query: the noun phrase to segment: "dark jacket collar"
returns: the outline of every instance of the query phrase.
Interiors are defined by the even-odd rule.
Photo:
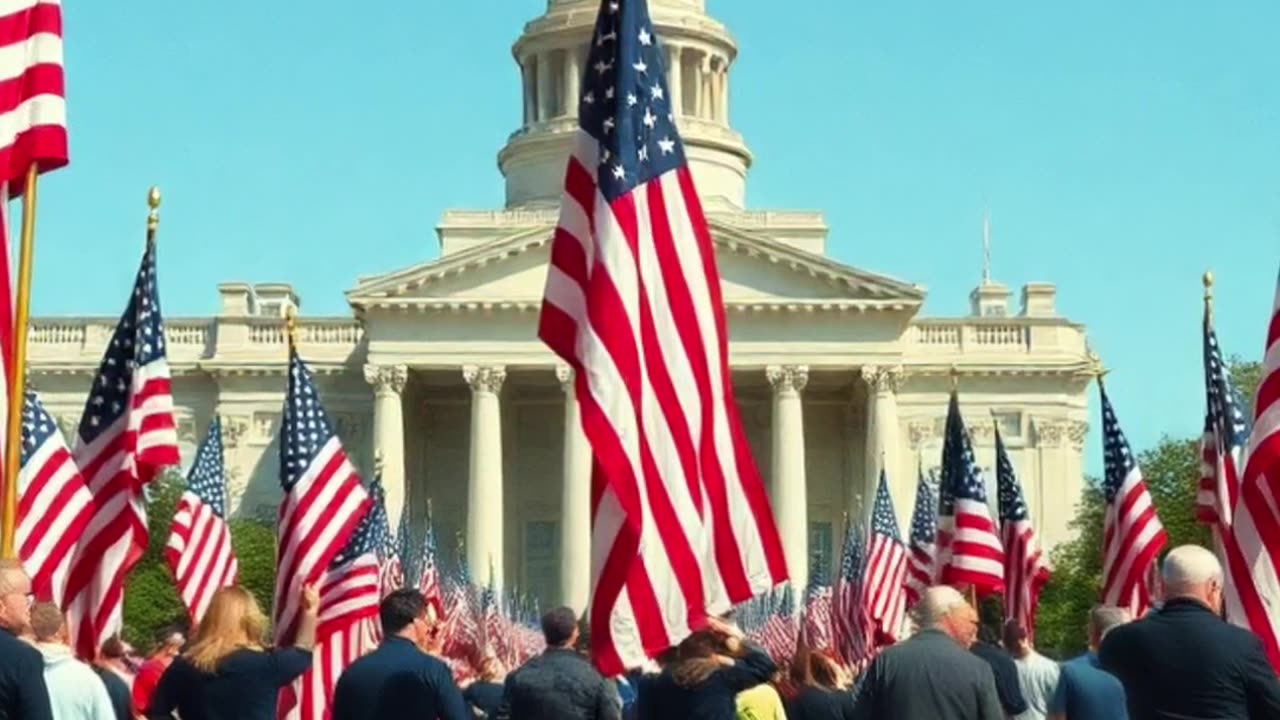
[[[1159,612],[1166,613],[1190,613],[1199,612],[1216,616],[1209,608],[1199,601],[1191,598],[1174,598],[1164,602]]]

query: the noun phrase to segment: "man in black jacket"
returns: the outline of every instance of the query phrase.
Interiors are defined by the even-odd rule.
[[[1020,686],[1017,665],[1010,654],[1000,646],[993,630],[983,627],[979,630],[979,639],[970,647],[971,652],[989,665],[993,672],[1000,703],[1006,715],[1012,717],[1022,714],[1029,708]]]
[[[447,666],[440,660],[422,651],[431,638],[427,604],[422,594],[413,588],[391,592],[380,604],[380,618],[385,639],[377,650],[355,661],[343,672],[335,688],[332,709],[332,720],[394,720],[398,718],[421,720],[470,720],[471,716]]]
[[[50,697],[44,678],[44,661],[39,651],[15,636],[30,624],[30,611],[34,598],[30,579],[17,561],[0,560],[0,720],[52,720]]]
[[[921,631],[908,640],[885,650],[873,662],[858,685],[855,718],[862,720],[1003,720],[1004,716],[991,666],[968,651],[976,636],[978,625],[977,612],[958,591],[948,586],[938,586],[927,589],[917,607]]]
[[[505,686],[504,700],[497,717],[507,720],[621,720],[621,701],[615,685],[601,675],[587,659],[573,649],[579,637],[577,619],[573,610],[566,606],[549,610],[540,621],[548,650],[508,676]]]
[[[1099,653],[1100,666],[1120,679],[1126,692],[1131,720],[1159,720],[1167,718],[1223,718],[1265,720],[1280,718],[1280,683],[1256,634],[1221,621],[1223,570],[1215,555],[1200,546],[1185,545],[1168,552],[1162,570],[1166,598],[1163,608],[1138,621],[1114,628],[1103,641]]]

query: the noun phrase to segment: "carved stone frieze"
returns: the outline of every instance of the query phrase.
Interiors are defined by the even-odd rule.
[[[801,392],[808,382],[808,365],[774,365],[766,368],[766,377],[775,392]]]
[[[936,421],[932,419],[916,419],[908,421],[908,434],[910,445],[914,450],[918,450],[939,436],[936,430]]]
[[[389,393],[397,395],[402,393],[407,383],[407,367],[403,365],[376,365],[366,364],[363,369],[365,379],[375,390],[379,394]]]
[[[1056,418],[1036,418],[1034,422],[1037,445],[1043,447],[1058,447],[1062,446],[1068,432],[1068,423]]]
[[[506,378],[506,371],[504,366],[478,366],[471,365],[463,367],[463,375],[464,379],[474,392],[480,392],[499,393]]]
[[[268,443],[272,441],[280,421],[281,414],[278,412],[255,412],[253,416],[252,436],[255,441]]]
[[[1067,433],[1069,439],[1074,450],[1079,451],[1083,450],[1089,429],[1089,425],[1086,421],[1072,420],[1068,422]]]
[[[238,448],[248,433],[251,419],[244,416],[227,416],[222,419],[222,430],[224,446],[228,448]]]
[[[574,388],[574,371],[570,365],[563,363],[558,363],[555,368],[556,376],[562,390],[567,393],[572,392]]]

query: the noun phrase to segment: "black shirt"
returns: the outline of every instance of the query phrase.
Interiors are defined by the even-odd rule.
[[[677,684],[670,670],[666,670],[654,680],[645,684],[637,699],[638,717],[642,720],[681,720],[687,718],[702,720],[733,720],[737,717],[736,694],[769,681],[778,668],[768,654],[753,646],[747,646],[747,653],[731,666],[725,666],[713,672],[708,679],[695,686],[685,687]]]
[[[389,637],[373,652],[357,660],[345,669],[337,683],[332,704],[332,720],[392,720],[399,718],[423,720],[468,720],[474,716],[467,707],[447,665],[440,660],[421,651],[409,640],[398,637]]]
[[[834,690],[813,686],[803,688],[797,696],[786,703],[786,720],[851,720],[854,716],[854,699],[851,692]]]
[[[1010,716],[1019,715],[1027,710],[1028,706],[1020,686],[1017,665],[1006,651],[994,645],[979,641],[972,646],[971,652],[989,664],[994,674],[997,691],[1003,710]]]
[[[53,720],[49,694],[44,678],[44,661],[39,651],[6,631],[0,629],[0,720]]]
[[[237,649],[223,659],[214,673],[206,673],[197,669],[184,657],[177,658],[164,673],[153,696],[147,717],[153,720],[170,720],[175,710],[183,720],[275,720],[279,690],[288,685],[311,667],[312,652],[295,648],[272,650]]]
[[[473,683],[463,691],[463,697],[471,707],[480,712],[486,717],[492,718],[496,717],[503,700],[504,686],[498,683],[478,681]]]
[[[129,687],[121,677],[111,670],[102,668],[95,665],[93,668],[95,672],[102,680],[107,690],[117,720],[133,720],[135,716],[133,705],[132,694]]]

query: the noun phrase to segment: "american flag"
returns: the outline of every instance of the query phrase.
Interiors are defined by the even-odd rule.
[[[28,171],[34,165],[40,173],[65,166],[68,161],[61,8],[59,1],[11,0],[5,4],[0,22],[0,121],[0,217],[0,361],[4,382],[0,382],[0,407],[8,407],[14,358],[14,287],[10,263],[7,208],[9,199],[22,194]],[[0,454],[7,437],[4,428],[8,415],[0,419]]]
[[[425,531],[417,565],[418,588],[428,603],[434,607],[439,618],[444,616],[444,603],[442,585],[440,576],[436,537],[433,520],[429,510],[427,521],[427,526]]]
[[[833,622],[833,595],[832,588],[828,581],[828,570],[820,555],[815,553],[811,561],[809,580],[804,593],[804,601],[800,631],[800,637],[807,647],[814,650],[834,651],[837,638]]]
[[[1255,422],[1249,438],[1247,459],[1240,496],[1232,524],[1232,533],[1249,571],[1248,582],[1232,568],[1232,574],[1237,583],[1237,590],[1256,588],[1260,603],[1272,609],[1265,622],[1250,623],[1252,629],[1262,637],[1273,667],[1280,669],[1280,654],[1275,645],[1277,614],[1274,608],[1280,605],[1280,570],[1276,558],[1280,558],[1280,477],[1280,284],[1278,284],[1272,319],[1269,325],[1263,364],[1263,378],[1255,403]]]
[[[1167,534],[1161,523],[1137,462],[1121,429],[1103,384],[1099,381],[1103,423],[1104,471],[1103,491],[1106,503],[1104,526],[1102,597],[1104,604],[1127,608],[1136,618],[1142,615],[1151,607],[1152,575],[1159,554],[1167,543]]]
[[[929,481],[921,468],[918,480],[915,503],[911,524],[910,547],[907,576],[904,585],[908,606],[912,606],[919,601],[926,589],[934,584],[936,576],[937,548],[936,542],[938,529],[937,514],[938,502],[934,492],[934,484]]]
[[[392,592],[402,588],[404,584],[404,576],[398,539],[391,531],[385,500],[385,490],[383,486],[381,473],[377,472],[368,490],[372,504],[370,513],[371,523],[377,526],[375,534],[376,544],[374,551],[379,567],[379,583],[380,597],[384,598]],[[401,516],[401,534],[406,532],[408,512]]]
[[[959,407],[958,394],[953,391],[949,403],[943,450],[938,539],[940,578],[944,583],[960,586],[972,586],[978,596],[1001,591],[1004,586],[1004,550],[988,503],[985,479],[975,461],[969,436],[964,426]]]
[[[584,429],[594,451],[591,632],[594,660],[606,675],[617,674],[682,641],[703,616],[720,614],[787,579],[787,567],[769,503],[740,421],[728,366],[726,322],[714,247],[671,109],[662,58],[645,0],[601,0],[579,105],[579,133],[568,163],[560,220],[554,236],[538,335],[572,368]]]
[[[794,590],[789,583],[759,597],[764,602],[762,623],[756,637],[759,644],[765,650],[779,663],[789,663],[796,650],[799,634],[799,627]]]
[[[320,584],[320,602],[316,645],[311,668],[295,681],[290,690],[297,701],[292,709],[285,702],[283,717],[289,720],[323,720],[329,716],[328,710],[336,683],[344,669],[360,657],[376,648],[380,638],[378,618],[381,570],[377,552],[386,540],[387,526],[385,514],[380,520],[375,508],[369,508],[345,546],[332,561]]]
[[[832,591],[832,610],[836,650],[841,658],[851,667],[869,656],[875,639],[869,636],[870,624],[863,598],[862,585],[864,578],[864,529],[860,524],[848,522],[841,554],[839,573]]]
[[[288,381],[279,439],[280,455],[280,480],[284,495],[279,511],[277,533],[277,569],[274,598],[276,637],[278,643],[287,644],[293,642],[299,617],[299,596],[302,585],[318,583],[328,574],[335,559],[348,544],[357,526],[369,512],[372,504],[354,467],[349,460],[321,402],[313,376],[290,343]]]
[[[165,554],[179,594],[194,623],[199,623],[207,609],[214,593],[222,587],[234,584],[238,575],[238,564],[227,519],[227,495],[223,445],[220,420],[215,417],[188,474],[187,485],[179,501],[172,524]]]
[[[41,601],[52,601],[63,607],[67,576],[77,541],[93,514],[93,498],[68,450],[60,430],[35,393],[27,391],[23,410],[22,447],[16,544],[20,557],[31,579],[34,593]]]
[[[880,476],[872,517],[872,528],[862,578],[862,602],[875,646],[889,645],[895,642],[903,624],[906,607],[905,583],[908,564],[908,552],[902,541],[886,475],[882,469]]]
[[[443,654],[456,660],[469,660],[480,656],[483,641],[482,630],[477,617],[477,594],[472,583],[462,547],[462,539],[458,537],[457,564],[447,587],[444,599],[444,625],[443,629],[444,643]],[[456,666],[450,666],[455,668],[455,680],[461,681]]]
[[[1005,554],[1004,571],[1005,582],[1004,603],[1006,620],[1016,620],[1033,638],[1039,594],[1050,576],[1050,567],[1042,551],[1028,511],[1023,492],[997,426],[995,430],[999,509],[1002,535]]]
[[[161,308],[157,291],[155,243],[149,238],[130,298],[106,350],[89,394],[72,455],[94,497],[94,514],[80,540],[68,580],[66,608],[77,654],[91,659],[104,642],[122,629],[124,579],[141,557],[149,542],[144,489],[164,467],[179,464],[176,427]]]

